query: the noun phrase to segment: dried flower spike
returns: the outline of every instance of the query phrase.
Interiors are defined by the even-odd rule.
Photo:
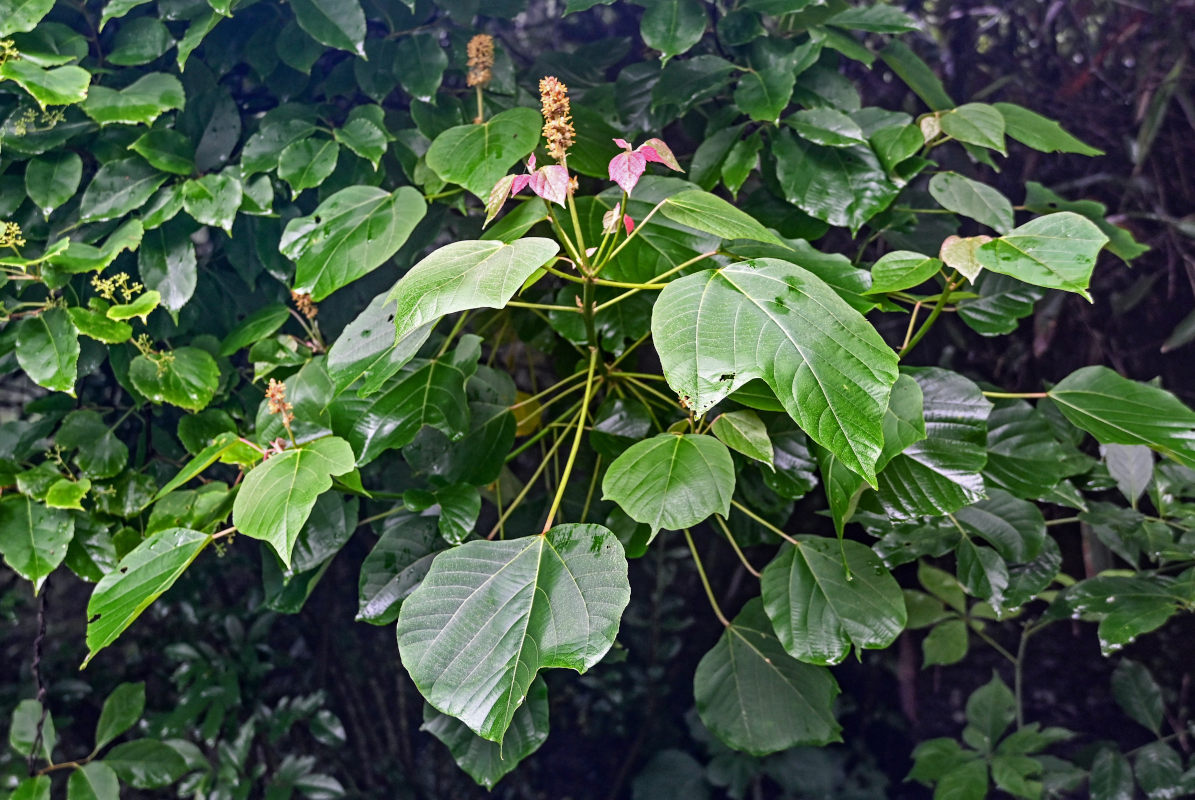
[[[571,112],[567,86],[553,76],[545,76],[540,82],[542,115],[544,119],[543,135],[547,142],[548,154],[558,162],[563,162],[575,139],[575,132],[571,119]]]
[[[310,293],[291,291],[291,297],[292,301],[299,312],[309,321],[313,320],[318,314],[318,307],[312,302]]]
[[[467,44],[468,65],[467,86],[472,87],[485,87],[492,79],[492,68],[494,64],[494,42],[491,36],[483,33],[473,36]]]

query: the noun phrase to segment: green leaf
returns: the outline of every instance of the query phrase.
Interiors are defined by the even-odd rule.
[[[926,438],[911,444],[890,460],[879,475],[878,498],[892,519],[905,519],[927,515],[933,516],[953,512],[982,498],[985,490],[981,472],[986,462],[986,422],[991,406],[974,383],[959,374],[935,367],[908,371],[921,387]]]
[[[34,750],[37,728],[43,716],[43,706],[36,699],[31,698],[19,701],[12,713],[9,731],[9,744],[17,754],[28,757]],[[45,720],[42,730],[42,740],[39,754],[35,754],[35,758],[44,757],[47,763],[53,763],[53,751],[57,743],[57,737],[52,714],[45,707]],[[46,799],[48,800],[48,775],[47,780]],[[37,787],[28,787],[32,790]]]
[[[150,739],[139,739],[117,745],[105,757],[103,762],[113,769],[123,781],[135,788],[146,789],[162,788],[177,780],[187,769],[186,761],[173,748],[162,742]]]
[[[659,51],[665,63],[673,56],[686,52],[699,42],[709,21],[703,3],[698,0],[653,0],[642,4],[646,9],[640,22],[640,34],[646,46]]]
[[[291,0],[290,5],[301,28],[315,39],[327,46],[355,53],[365,58],[364,40],[366,33],[366,20],[360,4],[355,0]]]
[[[1002,102],[993,104],[1004,119],[1005,131],[1008,136],[1036,150],[1049,153],[1053,152],[1076,153],[1088,156],[1104,155],[1103,151],[1088,145],[1064,130],[1059,123],[1016,104]]]
[[[868,141],[864,136],[859,124],[842,112],[831,108],[803,109],[786,118],[785,123],[792,127],[802,138],[815,144],[831,147],[849,147],[855,145],[867,145]]]
[[[182,189],[183,208],[197,223],[222,228],[228,235],[232,236],[232,226],[243,197],[243,188],[241,182],[229,169],[219,174],[210,173],[200,178],[186,181]]]
[[[139,317],[144,324],[149,313],[158,307],[161,301],[161,295],[155,290],[149,290],[140,295],[130,303],[114,305],[108,308],[106,314],[109,319],[121,321]]]
[[[16,355],[18,363],[32,381],[52,391],[63,391],[73,396],[80,350],[77,330],[68,313],[61,308],[50,308],[41,313],[26,318],[19,323],[16,339]]]
[[[938,781],[951,771],[977,758],[977,754],[962,748],[957,740],[950,738],[937,738],[919,743],[912,753],[914,765],[908,776],[908,780],[916,780],[928,785]],[[982,776],[983,785],[977,800],[983,800],[986,789],[986,770]]]
[[[1014,720],[1016,711],[1016,701],[1012,693],[994,672],[991,681],[973,692],[967,701],[965,710],[967,725],[963,732],[963,740],[982,754],[987,755],[994,751],[996,743]]]
[[[1182,760],[1178,753],[1166,743],[1158,741],[1147,744],[1137,751],[1134,760],[1134,772],[1139,786],[1149,800],[1164,800],[1190,794],[1190,779],[1183,771]]]
[[[853,30],[858,30],[876,33],[904,33],[918,29],[914,19],[895,6],[881,3],[869,6],[852,8],[834,15],[827,20],[826,24]]]
[[[138,268],[145,287],[159,293],[161,306],[176,314],[191,299],[197,284],[197,263],[195,247],[189,235],[190,226],[170,222],[146,233],[138,253]]]
[[[79,155],[73,152],[66,151],[49,154],[40,158],[30,160],[25,171],[25,185],[27,194],[46,218],[57,208],[65,203],[77,193],[82,178],[82,161]]]
[[[84,192],[79,209],[81,222],[96,222],[119,218],[143,206],[153,193],[167,180],[168,176],[156,170],[140,158],[132,157],[105,163],[97,172]]]
[[[131,728],[140,719],[145,707],[145,683],[122,683],[116,687],[104,702],[96,729],[95,740],[95,747],[97,751]]]
[[[229,356],[276,332],[289,318],[288,308],[279,302],[258,309],[235,326],[224,338],[219,349],[219,355],[224,357]]]
[[[180,175],[189,175],[195,171],[194,156],[194,148],[188,138],[178,131],[171,129],[156,129],[146,133],[129,145],[129,149],[140,155],[156,169]]]
[[[852,645],[858,650],[884,648],[890,645],[904,628],[907,619],[903,595],[896,581],[871,549],[851,540],[837,540],[815,536],[798,536],[796,546],[787,545],[763,571],[761,581],[763,603],[779,640],[790,655],[806,663],[832,665],[840,663],[848,654]]]
[[[1150,449],[1143,445],[1124,445],[1110,444],[1102,447],[1105,462],[1110,476],[1116,481],[1117,487],[1134,508],[1153,479],[1154,469],[1154,458]]]
[[[426,212],[426,204],[418,190],[408,186],[399,188],[393,194],[371,186],[351,186],[328,197],[309,216],[292,219],[284,230],[279,247],[282,254],[296,262],[294,291],[311,293],[313,301],[319,302],[336,290],[371,272],[397,252]]]
[[[873,151],[862,145],[847,147],[829,147],[803,142],[784,129],[777,133],[773,146],[773,155],[776,160],[776,176],[785,199],[810,215],[834,226],[848,227],[854,234],[871,218],[889,206],[900,190],[890,181]]]
[[[68,781],[67,794],[68,800],[119,800],[120,789],[117,775],[109,765],[100,761],[82,764],[72,772]]]
[[[1117,666],[1112,675],[1111,682],[1113,696],[1117,703],[1128,716],[1160,736],[1164,713],[1164,706],[1161,690],[1148,669],[1141,663],[1124,658]]]
[[[134,388],[150,401],[156,403],[167,403],[192,411],[200,411],[210,403],[219,385],[219,369],[213,357],[205,350],[188,346],[151,357],[140,355],[133,359],[129,367],[129,378]]]
[[[601,525],[557,525],[542,535],[502,541],[473,540],[437,556],[422,584],[402,603],[397,632],[401,660],[420,692],[436,709],[459,719],[485,739],[501,743],[540,668],[559,667],[584,672],[600,661],[612,644],[630,595],[626,560],[616,536]]]
[[[999,489],[990,489],[988,497],[957,511],[955,515],[957,522],[967,534],[980,537],[990,543],[1005,560],[1016,563],[1024,563],[1033,560],[1041,550],[1047,535],[1045,521],[1039,508],[1033,503],[1017,498]]]
[[[633,519],[651,526],[653,536],[659,529],[678,530],[692,527],[714,514],[728,516],[735,483],[734,465],[726,446],[712,436],[690,434],[681,436],[663,433],[632,445],[612,462],[602,481],[603,498],[613,500]]]
[[[887,173],[894,173],[901,164],[916,155],[926,143],[923,134],[918,126],[909,124],[892,126],[875,131],[869,138],[869,142]]]
[[[984,336],[996,336],[1010,333],[1017,328],[1019,320],[1033,313],[1035,304],[1046,294],[1045,290],[1022,282],[1012,277],[995,273],[982,272],[974,285],[980,297],[961,299],[958,304],[958,317],[972,329]]]
[[[458,241],[440,248],[412,267],[392,289],[386,300],[396,302],[395,313],[396,338],[401,341],[414,330],[447,314],[474,308],[502,308],[534,273],[558,252],[559,246],[551,239],[530,237],[507,244],[497,241]]]
[[[783,241],[752,217],[716,195],[699,190],[688,190],[669,196],[660,208],[660,212],[667,218],[681,224],[728,240],[747,239],[783,245]]]
[[[117,124],[150,124],[166,111],[184,108],[186,97],[182,84],[175,76],[163,73],[149,73],[123,89],[116,90],[100,85],[92,86],[82,104],[83,111],[100,125]]]
[[[357,465],[365,466],[387,450],[407,446],[424,425],[430,425],[456,441],[468,431],[469,414],[465,393],[466,372],[444,358],[432,361],[413,362],[401,371],[396,379],[386,382],[380,391],[365,398],[354,395],[340,395],[330,407],[332,430],[347,440],[357,454]]]
[[[891,38],[878,54],[884,63],[922,99],[931,110],[940,111],[952,108],[955,104],[934,72],[908,45],[896,38]]]
[[[1145,445],[1189,467],[1195,468],[1195,413],[1169,392],[1157,387],[1127,379],[1107,367],[1089,366],[1073,372],[1050,390],[1049,395],[1063,415],[1073,424],[1091,434],[1102,444]]]
[[[355,467],[355,460],[349,443],[337,437],[324,437],[273,456],[249,472],[242,484],[233,506],[233,520],[239,532],[272,545],[285,566],[289,568],[294,544],[319,495],[331,488],[333,476],[343,475]]]
[[[840,688],[827,668],[801,663],[790,656],[775,635],[759,598],[749,601],[711,650],[702,658],[695,673],[694,690],[698,714],[707,728],[728,746],[755,756],[761,756],[800,745],[818,746],[841,740],[839,726],[834,716],[833,705]]]
[[[359,379],[363,381],[358,393],[362,396],[372,394],[414,357],[430,335],[434,323],[429,323],[415,329],[396,342],[395,335],[396,303],[388,299],[389,292],[382,292],[341,332],[328,353],[327,369],[334,386],[334,394],[339,395]]]
[[[282,150],[279,157],[278,176],[289,184],[294,197],[306,189],[320,186],[335,170],[339,156],[339,144],[333,139],[318,139],[313,137],[291,143]]]
[[[980,103],[968,103],[945,112],[940,115],[941,130],[959,141],[992,149],[1006,155],[1004,141],[1005,121],[1000,112],[991,105]]]
[[[1095,224],[1080,215],[1070,212],[1061,212],[1037,218],[1016,228],[1006,235],[978,247],[974,254],[985,269],[1009,275],[1029,284],[1076,292],[1090,301],[1087,288],[1098,252],[1109,240]]]
[[[436,502],[440,507],[439,524],[439,532],[448,544],[457,545],[464,541],[474,530],[481,508],[481,497],[476,487],[469,484],[454,484],[436,490],[434,497]]]
[[[198,453],[168,482],[161,488],[153,498],[152,502],[156,502],[166,495],[199,475],[239,442],[239,438],[234,431],[224,431],[215,436],[210,443]]]
[[[951,619],[940,623],[933,627],[922,642],[923,667],[954,664],[964,659],[968,651],[968,631],[966,622],[961,619]]]
[[[462,186],[475,195],[485,201],[494,185],[505,175],[510,168],[532,152],[539,141],[542,119],[536,110],[520,107],[499,113],[483,124],[462,125],[448,129],[435,138],[426,154],[426,165],[443,180]]]
[[[661,293],[652,311],[652,334],[668,383],[699,416],[739,387],[757,377],[767,383],[793,419],[817,442],[835,453],[850,468],[874,483],[874,465],[882,449],[882,419],[897,372],[895,355],[866,320],[812,273],[788,262],[765,258],[702,272],[673,281]]]
[[[741,410],[720,414],[712,423],[711,432],[728,447],[753,459],[764,463],[774,470],[773,447],[766,426],[753,410]]]
[[[1090,781],[1091,800],[1131,800],[1135,797],[1133,773],[1130,763],[1119,751],[1104,746],[1095,757],[1091,770]]]
[[[934,175],[929,184],[929,192],[943,208],[975,220],[1003,234],[1008,234],[1014,226],[1014,215],[1011,203],[996,189],[954,172],[942,172]]]
[[[871,270],[872,285],[866,294],[876,294],[899,291],[915,287],[926,281],[941,269],[942,263],[939,259],[908,251],[894,251],[886,254],[874,263]]]
[[[50,12],[54,5],[53,0],[1,0],[0,5],[0,38],[7,38],[13,34],[33,31],[41,20]]]
[[[80,502],[91,488],[90,479],[82,478],[77,481],[63,478],[51,485],[45,496],[45,503],[50,508],[83,510]]]
[[[1083,470],[1082,464],[1076,465],[1074,459],[1075,451],[1064,446],[1055,438],[1048,423],[1041,413],[1024,401],[1004,401],[997,402],[988,419],[987,449],[988,457],[984,470],[985,482],[991,486],[999,486],[1019,497],[1030,499],[1042,498],[1064,478]]]
[[[721,167],[722,182],[735,197],[759,162],[759,154],[763,146],[762,136],[757,131],[746,139],[736,142],[731,149]]]
[[[104,313],[78,307],[69,307],[67,312],[79,333],[106,344],[119,344],[129,340],[132,335],[132,327],[125,322],[108,319]]]
[[[411,97],[426,102],[432,101],[441,84],[443,73],[449,62],[448,55],[440,44],[438,35],[433,33],[416,33],[399,38],[394,52],[396,73],[402,86]]]
[[[89,650],[84,666],[101,650],[109,645],[158,597],[172,586],[178,578],[212,539],[211,535],[183,528],[171,528],[156,533],[139,544],[121,560],[118,567],[103,577],[95,587],[87,607],[88,622],[86,640]]]
[[[84,69],[74,65],[45,69],[23,59],[9,59],[0,65],[0,81],[12,80],[33,97],[43,109],[48,106],[77,104],[87,97],[91,74]]]
[[[371,120],[364,118],[358,118],[349,121],[342,127],[333,132],[335,140],[355,154],[369,161],[376,171],[386,150],[388,141],[386,132]]]
[[[501,744],[494,743],[477,735],[459,720],[435,710],[432,706],[425,704],[422,730],[429,732],[447,746],[458,766],[478,783],[489,790],[524,759],[534,753],[548,739],[549,711],[547,686],[538,675],[527,692],[527,700],[515,713]]]
[[[397,619],[401,603],[422,582],[437,552],[443,549],[445,544],[439,534],[437,519],[402,512],[388,521],[377,543],[362,563],[359,581],[359,605],[356,619],[376,625],[389,625]]]
[[[1107,208],[1104,204],[1090,200],[1068,201],[1036,181],[1027,181],[1026,186],[1025,209],[1035,214],[1047,214],[1059,211],[1070,211],[1085,217],[1093,222],[1109,239],[1107,246],[1108,251],[1127,263],[1148,251],[1150,246],[1139,243],[1128,229],[1109,222],[1107,218]]]
[[[6,564],[22,577],[32,582],[35,594],[39,591],[46,577],[56,569],[66,556],[67,548],[74,535],[74,517],[66,511],[49,508],[26,495],[19,494],[6,496],[0,503],[0,551]]]
[[[152,16],[143,16],[131,20],[121,25],[112,41],[112,50],[105,54],[107,63],[121,66],[138,66],[148,64],[166,53],[175,42],[168,29],[160,20]]]

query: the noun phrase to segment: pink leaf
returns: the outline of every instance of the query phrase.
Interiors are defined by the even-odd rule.
[[[510,195],[512,196],[519,193],[528,185],[531,180],[531,175],[527,174],[514,175],[510,190]]]
[[[511,194],[510,190],[514,182],[519,176],[511,175],[506,175],[495,184],[486,202],[486,211],[487,213],[483,228],[497,215],[507,198]]]
[[[528,173],[534,172],[536,165],[536,158],[534,153],[530,154],[527,164],[528,166]]]
[[[657,138],[652,138],[641,144],[637,151],[643,155],[646,160],[664,164],[674,171],[683,172],[670,148],[661,140]]]
[[[564,206],[568,191],[569,177],[566,167],[559,165],[549,165],[541,168],[531,175],[529,183],[530,187],[534,193],[546,200]]]
[[[625,140],[621,138],[613,138],[614,143],[625,150],[631,150],[631,145]]]
[[[615,156],[609,163],[609,177],[626,192],[630,194],[646,167],[646,158],[641,154],[634,152],[627,152]]]
[[[623,216],[623,220],[626,231],[628,235],[633,231],[635,223],[629,214]]]

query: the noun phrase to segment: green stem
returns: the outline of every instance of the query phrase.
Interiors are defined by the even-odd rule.
[[[635,238],[662,206],[666,200],[662,200],[654,206],[651,210],[645,217],[620,244],[611,251],[609,255],[605,257],[604,261],[595,268],[592,274],[596,277],[627,245],[630,242]]]
[[[575,307],[556,305],[533,303],[512,300],[507,302],[507,307],[524,308],[545,311],[559,311],[575,313],[580,313],[582,310]]]
[[[576,434],[562,474],[558,483],[557,490],[549,510],[541,535],[546,534],[549,529],[562,501],[564,492],[579,450],[585,428],[589,404],[592,394],[593,379],[598,359],[598,352],[596,348],[591,348],[589,365],[583,400],[576,427]]]
[[[937,302],[928,317],[918,330],[908,342],[897,354],[898,359],[902,359],[926,335],[942,312],[952,291],[955,287],[954,280],[958,277],[955,271],[947,281],[945,289],[940,295]]]
[[[663,288],[662,282],[667,278],[703,259],[716,255],[716,251],[710,251],[699,255],[684,262],[653,278],[648,282],[621,294],[600,305],[595,309],[595,313],[620,302],[643,290],[653,290],[657,288]]]
[[[540,476],[551,462],[553,456],[567,437],[563,435],[556,439],[552,446],[545,454],[539,465],[529,478],[523,488],[507,507],[486,537],[487,540],[492,540],[498,532],[502,528],[512,512],[520,505]]]
[[[570,190],[567,194],[567,203],[575,235],[578,248],[579,258],[578,263],[583,272],[590,273],[589,263],[587,259],[585,244],[582,230],[574,201],[573,194]]]
[[[535,394],[528,397],[521,401],[515,403],[509,408],[512,410],[537,401],[544,396],[555,391],[577,379],[586,376],[585,371],[578,371],[558,381],[554,384]]]
[[[761,578],[761,573],[754,568],[749,562],[734,538],[725,520],[719,515],[715,515],[714,518],[729,542],[732,548],[747,571],[757,578]]]
[[[445,191],[438,193],[424,196],[424,201],[430,201],[455,195],[462,192],[464,190],[458,187],[454,189]]]
[[[463,328],[471,312],[467,310],[461,314],[454,326],[450,331],[438,351],[436,357],[438,359],[444,356],[452,343]]]
[[[583,266],[584,262],[581,257],[576,245],[568,235],[557,219],[551,203],[546,203],[549,217],[552,225],[558,237],[568,253],[570,258],[579,266]]]
[[[698,573],[708,599],[715,614],[724,627],[730,627],[730,623],[722,611],[716,599],[689,529],[685,528],[684,534],[695,563]]]
[[[1056,526],[1075,523],[1081,521],[1079,516],[1072,516],[1070,517],[1060,518],[1048,520],[1045,523],[1047,527]]]
[[[545,426],[518,447],[509,453],[504,459],[505,463],[509,463],[539,441],[551,431],[553,426],[549,424]],[[581,401],[578,401],[563,413],[558,419],[562,419],[567,417],[571,420],[573,415],[581,405]]]
[[[759,524],[796,546],[800,546],[797,541],[778,527],[756,514],[747,507],[738,501],[732,498],[731,502],[733,506],[745,515]]]
[[[586,520],[589,512],[597,481],[601,471],[602,461],[602,456],[599,454],[596,459],[581,516],[579,521],[583,524]]]
[[[1049,397],[1048,393],[1044,392],[1014,393],[1016,392],[992,392],[986,391],[981,393],[986,397],[1001,399],[1040,399]]]

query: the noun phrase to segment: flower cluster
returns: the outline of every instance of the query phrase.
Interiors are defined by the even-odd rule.
[[[313,320],[318,314],[318,308],[315,303],[311,300],[311,295],[308,293],[292,291],[291,296],[292,301],[299,312],[309,321]]]
[[[284,383],[271,378],[265,394],[267,401],[269,414],[279,414],[283,423],[289,430],[289,424],[294,418],[292,405],[286,401],[286,388]]]
[[[22,247],[26,244],[21,227],[18,223],[12,222],[0,223],[0,247],[8,247],[13,248]]]
[[[467,45],[468,64],[467,85],[471,87],[484,87],[489,84],[492,79],[492,68],[494,64],[494,45],[493,38],[487,34],[477,34],[471,38]]]
[[[129,303],[145,289],[139,282],[130,283],[129,274],[120,271],[109,278],[102,278],[98,275],[93,276],[91,282],[93,289],[102,297],[110,302],[117,302],[117,293],[121,295],[124,303]]]
[[[541,108],[544,121],[543,135],[547,143],[548,154],[558,162],[564,162],[568,150],[575,141],[575,130],[572,123],[570,105],[567,86],[553,76],[546,76],[540,80]]]

